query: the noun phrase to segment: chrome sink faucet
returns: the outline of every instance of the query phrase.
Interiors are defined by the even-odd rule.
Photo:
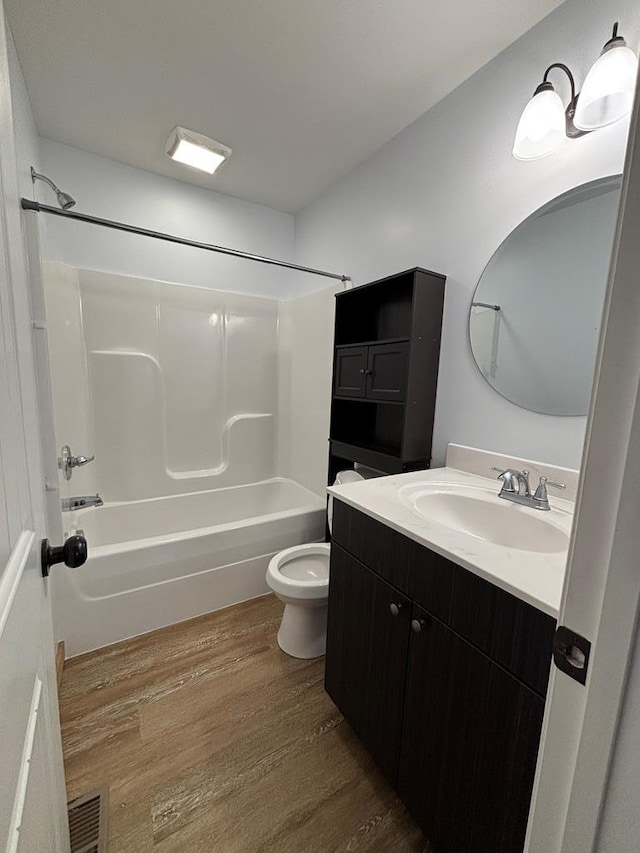
[[[491,470],[500,472],[498,478],[502,480],[502,487],[498,496],[503,499],[539,510],[550,511],[550,506],[547,491],[548,486],[560,489],[566,489],[566,484],[550,481],[545,477],[541,476],[538,485],[534,494],[531,493],[528,471],[509,468],[503,469],[492,466]]]

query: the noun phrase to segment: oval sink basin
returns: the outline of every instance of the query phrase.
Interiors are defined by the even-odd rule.
[[[567,513],[556,510],[545,512],[511,503],[479,488],[462,487],[458,490],[448,485],[436,487],[432,484],[412,484],[399,490],[400,500],[424,519],[498,546],[525,551],[543,553],[556,553],[566,551],[569,543],[570,518]]]

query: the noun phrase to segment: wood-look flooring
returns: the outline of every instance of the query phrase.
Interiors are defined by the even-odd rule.
[[[421,833],[322,688],[325,660],[303,661],[290,658],[280,651],[275,640],[283,605],[274,596],[268,596],[160,630],[66,661],[60,696],[62,731],[69,800],[104,784],[110,787],[109,853],[335,853],[427,853],[428,848]]]

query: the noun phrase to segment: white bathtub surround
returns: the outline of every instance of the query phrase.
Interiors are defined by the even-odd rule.
[[[89,560],[79,574],[63,568],[52,581],[57,634],[72,655],[268,592],[265,577],[269,559],[280,550],[321,539],[325,529],[325,498],[297,484],[308,479],[306,466],[326,470],[326,436],[321,440],[311,423],[331,389],[308,388],[302,400],[304,353],[331,359],[333,291],[306,299],[305,306],[191,286],[78,269],[59,263],[46,263],[44,271],[57,445],[70,444],[75,453],[96,454],[95,462],[75,471],[70,483],[60,478],[60,496],[100,493],[106,505],[75,517],[63,513],[64,530],[84,529],[89,545]],[[292,419],[292,399],[309,420]],[[319,304],[323,307],[322,323],[317,322]],[[292,319],[299,317],[304,321],[292,328]],[[312,396],[317,409],[307,409]],[[293,337],[299,357],[293,358]]]
[[[326,285],[320,290],[280,304],[279,347],[282,379],[281,388],[283,411],[289,411],[290,417],[283,430],[283,418],[279,430],[281,471],[312,490],[322,495],[326,486],[332,371],[335,294],[345,289],[339,284]]]
[[[549,488],[552,512],[543,512],[503,501],[497,498],[501,485],[488,470],[484,476],[450,467],[374,479],[329,489],[330,494],[467,569],[552,616],[557,617],[565,574],[568,542],[573,518],[574,502],[560,498]],[[471,524],[467,532],[453,529],[440,521],[419,515],[411,504],[411,487],[423,482],[435,491],[457,490],[466,495],[478,494],[486,501],[497,502],[514,529],[513,541],[506,545],[497,545],[475,535]],[[483,464],[511,465],[550,476],[561,469],[467,448],[455,448],[451,456],[459,466],[469,459],[472,466]],[[535,524],[551,524],[549,552],[523,550],[516,546],[519,526],[524,521],[523,512]]]
[[[311,659],[325,655],[326,648],[330,547],[328,543],[310,543],[286,549],[273,557],[269,563],[266,576],[267,584],[285,605],[283,616],[277,637],[280,648],[294,658]]]
[[[59,444],[68,443],[79,452],[96,454],[96,461],[74,475],[73,489],[98,491],[106,502],[132,501],[260,481],[279,475],[276,466],[276,422],[278,415],[278,301],[73,268],[58,264],[45,264],[45,276],[57,438]]]
[[[53,598],[59,627],[65,640],[69,657],[130,637],[268,593],[265,575],[270,558],[285,547],[322,539],[325,527],[325,501],[292,481],[276,479],[262,483],[134,502],[104,504],[99,511],[84,510],[74,514],[71,526],[83,529],[90,544],[88,562],[79,570],[57,567]]]

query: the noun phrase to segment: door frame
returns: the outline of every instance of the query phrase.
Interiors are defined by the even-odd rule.
[[[640,572],[638,568],[638,522],[640,515],[640,244],[637,236],[640,229],[640,89],[638,85],[630,127],[618,221],[611,262],[573,529],[558,624],[566,625],[592,642],[586,686],[582,686],[553,666],[525,851],[529,853],[591,853],[596,845],[629,665],[640,666],[631,658],[640,608]]]
[[[16,458],[0,458],[0,478],[9,470],[10,503],[6,510],[13,521],[14,536],[12,557],[0,580],[0,634],[8,622],[16,601],[27,598],[32,605],[33,630],[39,632],[38,642],[43,657],[33,696],[31,711],[37,711],[37,720],[30,714],[27,720],[24,756],[30,753],[36,739],[40,739],[40,746],[46,753],[44,787],[48,797],[39,807],[50,811],[54,836],[50,840],[51,851],[68,851],[69,835],[55,668],[49,585],[41,576],[37,538],[47,534],[45,503],[44,452],[41,436],[41,414],[44,410],[38,393],[34,352],[37,344],[32,317],[33,310],[25,225],[20,206],[21,178],[16,147],[16,126],[10,63],[11,38],[6,22],[4,2],[0,0],[0,257],[3,340],[2,354],[8,369],[10,406],[0,416],[0,428],[11,433],[6,445]],[[14,807],[23,808],[27,779],[23,770],[30,762],[23,762]],[[6,850],[13,850],[20,839],[13,835]],[[34,769],[30,764],[29,778]],[[16,540],[15,530],[21,530]]]

